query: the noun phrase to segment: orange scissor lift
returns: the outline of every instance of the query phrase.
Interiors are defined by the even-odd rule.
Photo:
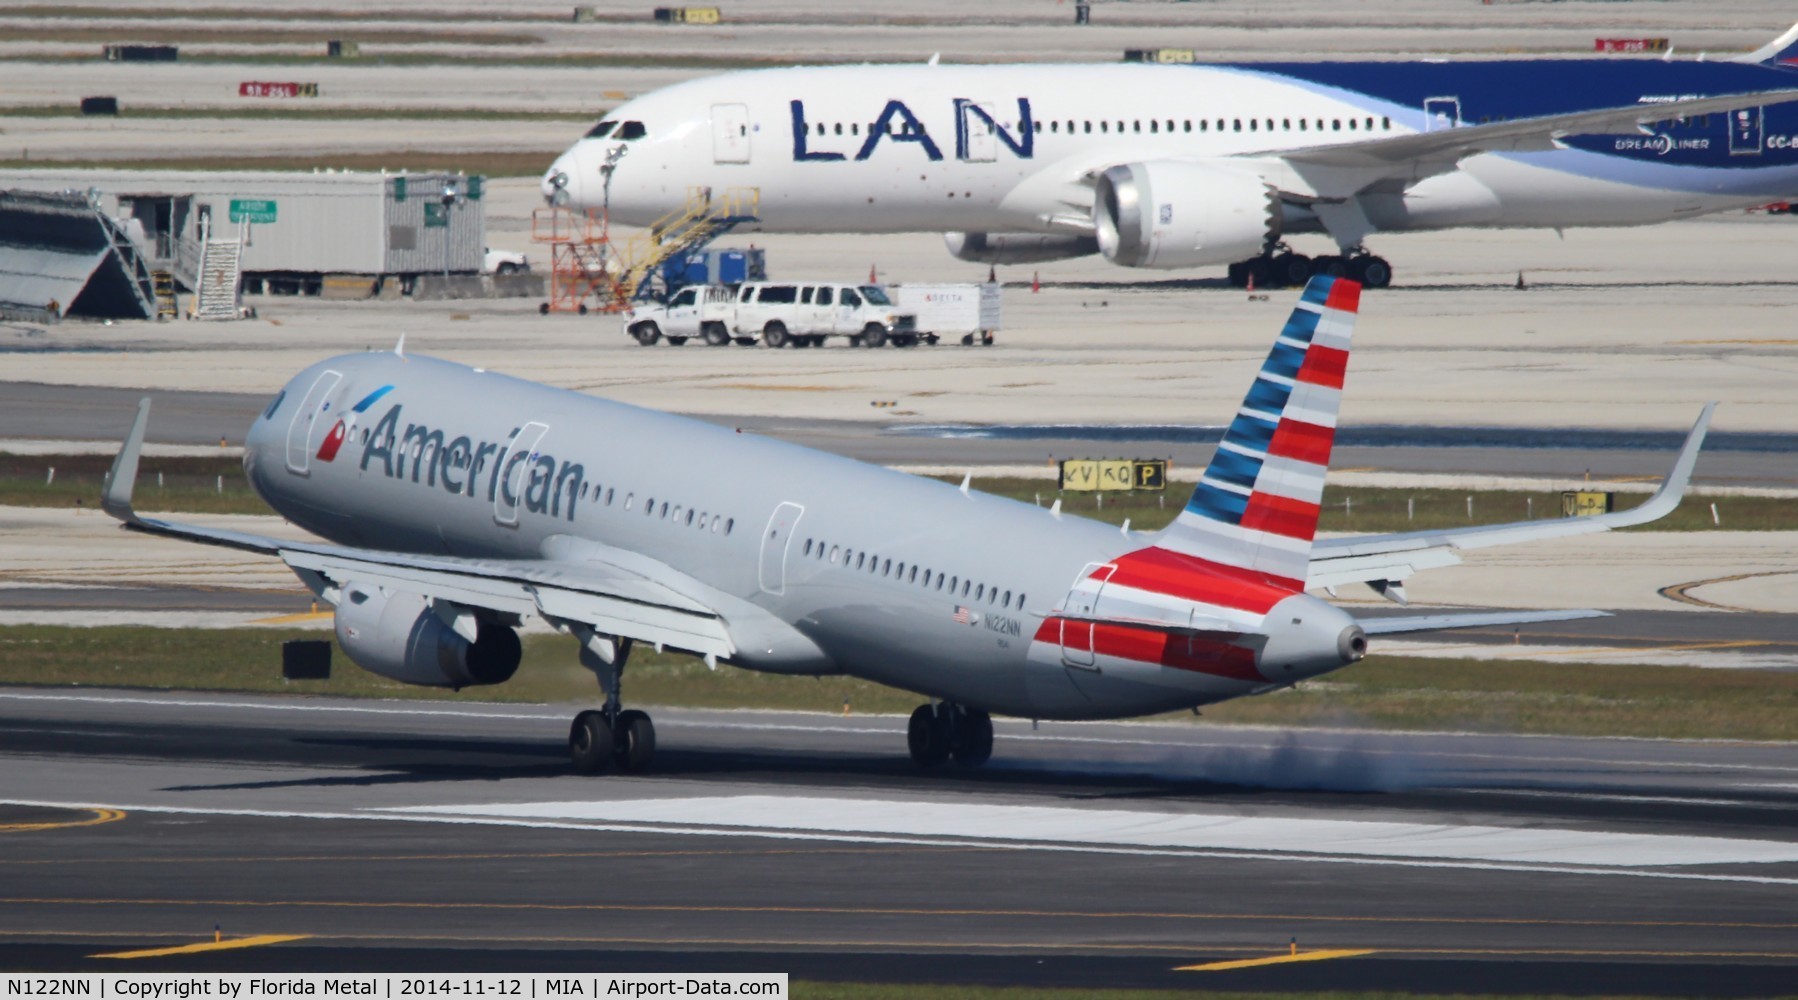
[[[755,221],[759,210],[759,188],[728,188],[721,198],[714,198],[710,188],[689,188],[686,203],[619,245],[610,238],[608,220],[603,212],[576,212],[560,206],[534,210],[531,239],[551,246],[551,264],[548,299],[540,305],[540,312],[589,312],[588,299],[593,298],[596,310],[610,314],[628,311],[634,298],[654,279],[661,265],[676,254],[697,250],[742,222]]]

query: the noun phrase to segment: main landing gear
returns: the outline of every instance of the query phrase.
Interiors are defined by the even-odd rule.
[[[572,764],[578,773],[590,775],[603,774],[614,768],[625,773],[638,772],[648,767],[655,753],[655,730],[649,715],[639,710],[622,709],[620,691],[623,668],[630,650],[630,640],[617,638],[611,664],[586,663],[598,672],[606,692],[605,706],[599,710],[586,710],[576,716],[570,730],[569,747]]]
[[[1302,285],[1313,275],[1346,276],[1370,288],[1385,288],[1390,286],[1393,272],[1389,262],[1357,246],[1339,255],[1310,257],[1294,252],[1282,244],[1274,247],[1260,256],[1229,265],[1228,274],[1230,282],[1238,287],[1248,287],[1252,277],[1255,288],[1295,287]]]
[[[908,746],[912,760],[922,768],[934,768],[952,759],[961,767],[972,768],[984,764],[990,758],[993,744],[993,730],[990,715],[983,710],[973,709],[947,702],[923,704],[912,713],[908,728]]]

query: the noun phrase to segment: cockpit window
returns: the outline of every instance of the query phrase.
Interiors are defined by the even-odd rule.
[[[585,138],[597,139],[606,137],[617,127],[618,123],[614,121],[606,120],[600,122],[595,126],[586,134]]]
[[[285,397],[285,391],[283,388],[268,405],[263,414],[264,419],[271,419],[279,408]]]
[[[612,137],[617,139],[627,141],[639,139],[646,135],[646,129],[643,123],[635,121],[626,121],[621,124]]]

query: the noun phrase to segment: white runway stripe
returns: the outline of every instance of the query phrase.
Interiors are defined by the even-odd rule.
[[[758,795],[696,798],[552,802],[401,808],[393,812],[526,819],[717,826],[788,832],[808,831],[880,836],[951,837],[1111,846],[1331,854],[1381,858],[1428,859],[1637,868],[1650,866],[1798,862],[1798,843],[1691,836],[1548,829],[1046,807]]]

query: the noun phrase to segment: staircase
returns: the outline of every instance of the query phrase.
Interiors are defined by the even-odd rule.
[[[155,316],[157,320],[172,319],[178,315],[178,305],[176,294],[175,278],[172,272],[164,270],[151,271],[156,308]]]
[[[145,317],[156,315],[152,275],[145,257],[132,239],[116,221],[102,213],[95,211],[94,216],[102,227],[120,263],[126,278],[126,283]]]
[[[203,243],[197,279],[195,318],[203,320],[234,320],[240,318],[239,295],[241,276],[242,240],[218,240],[207,238]]]
[[[615,290],[621,305],[631,300],[663,299],[678,289],[665,284],[661,265],[672,257],[697,251],[742,223],[757,221],[759,209],[759,188],[728,188],[721,199],[714,199],[710,188],[689,188],[687,201],[682,207],[658,220],[626,243],[622,256],[626,264]]]

